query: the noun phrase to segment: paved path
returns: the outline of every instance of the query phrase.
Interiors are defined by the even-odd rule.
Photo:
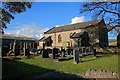
[[[51,72],[47,72],[49,73],[42,74],[38,76],[37,76],[33,78],[39,80],[42,78],[80,78],[80,80],[83,79],[84,80],[82,76],[80,76],[72,74],[65,73],[57,71],[53,71]]]

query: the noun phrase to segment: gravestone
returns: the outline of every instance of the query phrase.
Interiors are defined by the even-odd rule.
[[[24,57],[26,55],[26,51],[25,53],[26,49],[26,43],[24,43],[24,49],[23,47],[24,53]]]
[[[70,55],[72,55],[73,51],[73,49],[69,48],[67,50],[67,54]]]
[[[61,57],[65,57],[65,51],[66,53],[65,49],[61,48],[60,53],[61,53]]]
[[[52,55],[53,59],[57,58],[58,57],[59,49],[57,48],[53,48]]]
[[[79,51],[79,57],[82,58],[83,58],[83,53],[82,55],[83,51],[83,48],[80,48]]]
[[[90,54],[91,54],[95,53],[92,51],[94,51],[93,47],[90,47]]]
[[[30,52],[29,49],[26,49],[25,52],[27,56],[30,56]]]
[[[49,58],[49,55],[47,50],[45,48],[42,52],[42,58]]]
[[[94,49],[94,57],[96,57],[97,51],[96,53],[96,49]]]
[[[76,47],[73,51],[74,59],[73,63],[76,64],[78,64],[79,60],[79,49],[77,48]]]
[[[83,54],[81,52],[79,55],[80,58],[83,58]]]
[[[24,49],[23,47],[24,51],[24,56],[30,56],[30,50],[28,48],[28,43],[24,43]]]

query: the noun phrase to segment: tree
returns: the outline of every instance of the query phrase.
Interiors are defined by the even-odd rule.
[[[89,37],[89,42],[90,46],[94,47],[99,45],[98,44],[96,41],[97,40],[99,40],[99,32],[100,32],[98,28],[96,27],[92,28],[87,29],[87,30]]]
[[[0,14],[0,29],[3,33],[3,28],[7,28],[7,26],[5,25],[10,24],[10,21],[15,18],[14,17],[13,15],[16,14],[18,14],[27,10],[27,8],[31,8],[32,3],[30,2],[2,2],[2,7],[0,7],[0,12],[3,14]]]
[[[82,13],[92,14],[92,17],[96,19],[97,18],[104,18],[106,20],[107,24],[108,25],[116,27],[120,27],[120,16],[119,12],[120,14],[120,9],[118,9],[120,5],[120,2],[86,2],[84,3],[83,3],[81,8],[80,9],[80,13],[84,14]],[[118,30],[119,31],[120,33],[120,30]]]

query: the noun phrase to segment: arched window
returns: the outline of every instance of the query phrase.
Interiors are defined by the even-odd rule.
[[[70,39],[75,33],[77,32],[71,32],[70,35]]]
[[[71,37],[73,33],[71,31],[70,35]]]
[[[59,33],[58,38],[58,42],[59,44],[62,40],[61,39],[61,35]]]

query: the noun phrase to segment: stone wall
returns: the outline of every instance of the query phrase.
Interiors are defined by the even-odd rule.
[[[97,48],[96,50],[97,52],[108,53],[120,53],[120,48],[116,48],[118,47],[114,48]]]
[[[92,69],[87,71],[86,70],[85,77],[90,78],[115,78],[119,79],[120,78],[117,72],[113,72],[101,70],[96,70]]]
[[[83,31],[83,29],[80,29],[76,30],[66,31],[54,33],[49,34],[45,34],[45,38],[46,37],[52,36],[51,37],[53,41],[52,46],[53,48],[54,46],[57,47],[65,47],[69,45],[67,44],[69,41],[70,45],[71,46],[75,46],[75,42],[76,43],[73,39],[70,38],[70,34],[73,34],[74,32],[78,33]],[[58,35],[61,35],[61,42],[58,42]]]

